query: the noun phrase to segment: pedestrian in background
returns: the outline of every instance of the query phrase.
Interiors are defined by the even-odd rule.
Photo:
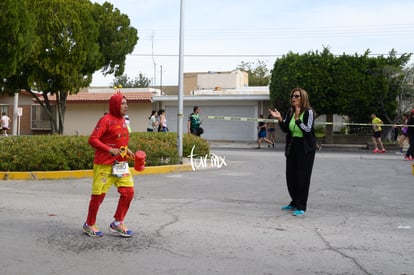
[[[401,124],[402,124],[401,129],[401,133],[399,137],[398,136],[399,148],[399,152],[396,153],[403,155],[403,149],[405,140],[407,140],[408,136],[408,128],[407,126],[409,114],[403,114]]]
[[[128,115],[126,115],[124,116],[125,120],[125,122],[129,133],[130,135],[132,131],[131,129],[130,120]]]
[[[102,237],[103,234],[96,225],[96,220],[99,208],[104,199],[106,194],[111,187],[115,185],[120,195],[117,208],[114,216],[114,220],[109,227],[109,231],[118,234],[123,237],[129,237],[133,235],[132,231],[127,229],[124,223],[124,219],[128,211],[131,202],[134,196],[134,182],[128,166],[128,160],[135,157],[134,153],[128,148],[129,136],[129,132],[124,117],[128,109],[127,100],[118,90],[109,100],[109,113],[105,115],[98,121],[96,126],[89,138],[89,144],[95,148],[93,171],[93,175],[92,192],[89,204],[88,213],[86,221],[83,225],[83,231],[88,235],[92,237]]]
[[[381,139],[382,131],[382,127],[380,126],[384,123],[383,122],[380,118],[378,118],[375,113],[371,114],[371,121],[373,129],[372,141],[374,145],[374,149],[373,152],[376,153],[385,153],[386,151]],[[381,149],[381,150],[378,149],[378,145],[380,145]]]
[[[11,119],[7,116],[6,112],[2,112],[1,120],[1,124],[2,134],[4,136],[8,136],[7,132],[9,129],[9,124],[11,121]]]
[[[168,132],[169,130],[167,125],[166,112],[164,109],[160,109],[158,112],[159,120],[159,126],[158,131],[161,132]]]
[[[190,133],[194,135],[199,136],[204,133],[204,129],[201,126],[202,121],[200,118],[200,114],[201,108],[200,110],[199,106],[194,106],[193,109],[193,113],[190,114],[188,118],[187,126],[188,130],[188,134],[190,134]]]
[[[279,110],[269,110],[271,115],[278,120],[280,128],[286,135],[286,144],[285,148],[286,164],[286,178],[288,191],[292,201],[287,205],[280,208],[285,211],[293,211],[293,216],[303,216],[307,209],[307,204],[311,178],[316,150],[316,139],[314,133],[314,125],[315,113],[311,107],[308,94],[304,89],[298,88],[294,88],[290,93],[291,106],[283,119]]]
[[[258,130],[258,137],[257,141],[258,147],[255,149],[261,149],[261,142],[263,141],[267,142],[269,146],[273,144],[273,149],[274,147],[274,143],[272,144],[273,143],[265,136],[267,135],[266,124],[264,121],[259,121],[258,124],[257,128]],[[261,113],[259,116],[259,119],[263,119],[264,117]]]
[[[275,131],[275,122],[273,121],[269,121],[271,122],[267,122],[266,126],[267,132],[267,137],[272,143],[273,149],[276,140]],[[268,119],[272,119],[272,115],[270,113],[268,116]],[[270,144],[267,146],[270,147]]]
[[[158,128],[157,113],[157,111],[156,110],[152,110],[151,114],[148,118],[148,121],[147,132],[157,132]]]

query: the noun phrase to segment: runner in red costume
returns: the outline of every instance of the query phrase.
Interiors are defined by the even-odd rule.
[[[89,139],[89,144],[95,148],[93,175],[92,193],[89,206],[87,219],[83,226],[83,231],[90,236],[95,237],[102,237],[103,234],[96,225],[96,219],[99,208],[108,190],[114,185],[117,187],[120,196],[117,208],[114,216],[114,220],[109,227],[109,231],[116,233],[124,237],[129,237],[133,235],[132,231],[127,229],[123,222],[128,210],[131,202],[134,196],[134,182],[128,166],[127,158],[134,158],[134,153],[128,149],[129,133],[124,117],[128,109],[127,100],[119,90],[109,99],[109,113],[103,116],[98,122]]]

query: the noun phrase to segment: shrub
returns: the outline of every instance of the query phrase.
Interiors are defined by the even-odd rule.
[[[92,169],[93,165],[94,149],[88,143],[88,136],[70,136],[48,135],[36,135],[32,136],[10,136],[6,138],[0,138],[0,171],[44,171],[77,170]],[[146,166],[151,166],[171,164],[179,164],[179,159],[177,145],[177,137],[176,133],[132,133],[130,139],[129,147],[134,152],[141,150],[147,153]],[[209,147],[207,141],[199,137],[192,135],[184,134],[183,139],[183,157],[189,156],[192,148],[195,144],[194,154],[203,155],[209,154]],[[129,165],[133,166],[132,160]]]
[[[326,135],[325,131],[325,127],[321,125],[316,126],[314,128],[315,136],[318,138],[324,138]]]

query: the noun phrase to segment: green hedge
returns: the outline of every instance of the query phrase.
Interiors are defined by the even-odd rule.
[[[33,136],[18,136],[0,137],[0,171],[46,171],[77,170],[92,169],[93,163],[94,149],[88,143],[88,136],[69,136],[47,135],[35,135]],[[134,152],[140,150],[145,151],[147,155],[146,166],[154,166],[172,164],[179,164],[176,133],[131,133],[129,148]],[[189,156],[192,148],[195,144],[194,155],[209,155],[209,146],[206,140],[189,134],[184,134],[183,139],[183,157]],[[129,164],[133,166],[133,161]]]

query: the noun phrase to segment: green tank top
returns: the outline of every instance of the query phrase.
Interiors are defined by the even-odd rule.
[[[292,137],[303,137],[303,134],[300,128],[296,125],[295,120],[293,115],[292,117],[289,124],[289,129],[292,135]],[[301,121],[303,121],[303,117],[304,113],[301,113],[299,117]]]

